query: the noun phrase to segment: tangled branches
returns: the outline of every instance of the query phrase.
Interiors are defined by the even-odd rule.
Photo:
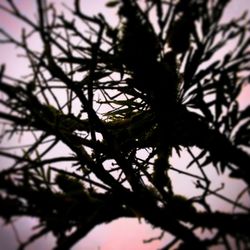
[[[116,8],[119,21],[117,26],[109,24],[102,14],[88,16],[81,10],[81,1],[75,0],[73,6],[68,9],[73,19],[58,14],[54,5],[43,0],[36,0],[38,20],[28,19],[12,0],[5,0],[6,4],[0,4],[0,9],[24,22],[25,27],[19,40],[5,29],[0,29],[1,45],[12,44],[22,50],[29,65],[26,77],[9,76],[3,64],[0,73],[1,110],[0,115],[2,126],[0,156],[6,159],[0,173],[0,215],[9,223],[14,216],[31,216],[39,219],[38,231],[20,246],[20,250],[50,231],[57,239],[55,249],[69,249],[97,225],[123,217],[142,217],[150,224],[176,237],[163,248],[170,249],[172,245],[180,249],[208,249],[213,246],[224,245],[226,250],[233,240],[239,249],[249,248],[249,205],[242,201],[249,197],[250,171],[249,145],[249,108],[239,109],[238,97],[243,85],[249,78],[249,35],[250,23],[246,14],[227,23],[222,23],[221,18],[228,1],[146,1],[124,0],[110,1],[106,6]],[[232,187],[235,179],[240,180],[245,189],[230,200],[217,185],[216,180],[221,175],[230,180],[225,184]],[[193,182],[196,194],[177,193],[178,180],[176,173],[181,174],[187,182]],[[215,211],[214,206],[209,200],[212,195],[232,206],[232,211]],[[190,161],[180,167],[175,163],[173,155],[182,159],[187,153]],[[235,43],[235,49],[218,57],[222,49],[226,49],[230,42]],[[204,240],[198,232],[201,227],[212,231]],[[37,39],[42,46],[33,50],[32,39]],[[210,172],[216,170],[216,177],[211,178]],[[18,137],[27,144],[15,142]],[[13,141],[14,147],[3,146]]]

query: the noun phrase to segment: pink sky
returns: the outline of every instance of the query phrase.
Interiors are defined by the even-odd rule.
[[[164,241],[160,242],[156,241],[150,244],[143,244],[142,241],[149,238],[160,234],[160,230],[152,230],[150,226],[143,223],[139,224],[137,219],[120,219],[108,225],[104,225],[97,227],[84,239],[75,246],[72,250],[81,250],[79,249],[91,250],[154,250],[164,246]],[[14,59],[17,50],[10,46],[0,46],[0,54],[1,56],[0,61],[9,61],[7,72],[12,72],[18,75],[22,75],[25,70],[23,66],[23,61]],[[15,245],[15,240],[12,233],[12,229],[8,226],[7,228],[0,228],[0,248],[4,246],[4,250],[11,250]],[[226,13],[225,19],[230,18],[230,16],[236,16],[249,6],[249,0],[234,0]],[[1,13],[0,19],[1,23],[0,26],[5,28],[12,32],[16,33],[17,37],[20,33],[20,26],[16,19],[11,18]],[[103,9],[103,7],[106,1],[99,0],[84,1],[83,7],[87,13],[95,13]],[[53,240],[48,236],[29,248],[29,249],[44,250],[50,249]],[[21,7],[27,15],[34,16],[33,12],[35,0],[27,0],[25,1],[15,1],[19,2]],[[25,221],[21,220],[18,227],[20,232],[23,237],[29,232],[29,229],[34,222],[29,220]],[[241,101],[244,106],[249,103],[250,87],[246,87],[245,91],[241,96]],[[106,8],[105,12],[107,15],[110,22],[112,21],[112,10],[107,10]],[[184,188],[181,181],[179,186],[180,190]],[[57,1],[68,3],[72,1]],[[223,204],[219,204],[218,207],[223,206]]]

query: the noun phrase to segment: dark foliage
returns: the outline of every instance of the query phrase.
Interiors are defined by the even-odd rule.
[[[232,243],[239,249],[250,249],[249,225],[250,221],[250,207],[241,197],[249,198],[250,172],[249,148],[250,144],[250,108],[239,109],[238,97],[244,84],[249,81],[250,39],[249,35],[250,23],[246,13],[240,17],[225,23],[221,19],[229,0],[205,1],[115,0],[107,3],[107,7],[116,10],[119,22],[116,26],[108,23],[103,15],[88,16],[83,13],[80,0],[75,0],[72,8],[67,9],[72,13],[72,20],[58,14],[55,7],[44,0],[36,0],[38,20],[28,19],[18,8],[13,0],[6,0],[0,9],[16,17],[26,25],[21,38],[17,39],[5,30],[0,29],[1,43],[13,44],[22,50],[29,64],[26,76],[18,79],[7,74],[2,64],[0,76],[1,106],[0,116],[2,126],[0,156],[7,159],[8,166],[2,166],[0,174],[0,214],[7,223],[12,223],[13,217],[30,216],[40,219],[37,231],[27,242],[21,244],[19,249],[23,249],[42,235],[52,232],[57,240],[55,249],[69,249],[97,225],[123,217],[135,217],[144,218],[146,222],[176,237],[162,249],[207,249],[220,244],[227,250]],[[228,180],[226,185],[233,185],[235,179],[244,183],[244,189],[233,199],[225,197],[208,173],[216,169],[218,177],[223,174]],[[196,187],[197,193],[187,197],[174,191],[179,180],[172,177],[174,172],[181,174]],[[232,206],[230,211],[216,211],[208,199],[212,195]],[[186,151],[192,159],[180,167],[176,166],[173,157],[174,152],[181,158]],[[38,50],[32,48],[31,42],[34,36],[42,43]],[[205,238],[198,233],[199,229],[211,229],[211,233]],[[29,144],[21,144],[15,140],[19,138],[29,138]],[[3,146],[9,140],[15,143],[14,147]],[[230,51],[227,46],[235,46]]]

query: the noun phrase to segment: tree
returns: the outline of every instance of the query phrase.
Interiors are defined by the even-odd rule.
[[[107,2],[107,8],[115,8],[119,21],[117,26],[108,23],[104,15],[88,16],[82,11],[80,0],[75,0],[73,6],[69,8],[72,18],[57,13],[55,6],[43,0],[36,0],[38,20],[29,19],[18,8],[13,0],[6,0],[6,4],[1,4],[0,9],[16,17],[28,27],[23,30],[19,40],[1,28],[1,44],[10,43],[22,49],[29,64],[26,77],[17,79],[5,73],[5,65],[1,67],[0,79],[2,132],[1,137],[3,143],[13,138],[29,136],[30,144],[13,147],[1,147],[0,155],[10,160],[9,166],[4,166],[0,173],[0,215],[10,224],[14,217],[29,216],[40,219],[37,230],[28,241],[19,245],[21,249],[51,231],[57,239],[55,249],[69,249],[97,225],[123,217],[143,218],[150,224],[174,236],[174,240],[168,243],[164,249],[207,249],[220,244],[229,250],[232,243],[239,249],[250,249],[249,229],[250,207],[242,202],[242,197],[249,197],[250,172],[249,137],[250,108],[240,109],[238,98],[243,86],[249,79],[249,37],[250,23],[246,13],[226,23],[221,21],[224,10],[230,0],[206,1],[191,0],[167,1],[150,0],[146,1],[118,0]],[[234,200],[221,195],[222,188],[215,189],[209,173],[214,168],[218,175],[224,174],[230,179],[244,181],[244,188]],[[176,180],[171,176],[175,171],[195,184],[198,193],[188,198],[175,191]],[[211,194],[232,205],[233,211],[215,211],[209,200]],[[181,158],[185,151],[193,159],[180,168],[176,167],[172,159],[173,153]],[[212,232],[205,239],[198,234],[198,229],[208,229]],[[40,49],[32,49],[31,41],[36,37],[41,43]],[[235,48],[230,51],[226,49],[229,44]],[[58,153],[57,147],[63,147]],[[67,170],[60,166],[67,165]]]

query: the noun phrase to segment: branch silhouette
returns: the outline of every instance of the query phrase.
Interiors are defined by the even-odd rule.
[[[1,107],[0,114],[2,128],[0,138],[3,145],[19,137],[27,143],[17,143],[12,147],[0,146],[0,156],[7,160],[0,173],[0,216],[9,224],[14,217],[30,216],[38,219],[37,231],[25,242],[20,243],[19,249],[23,249],[51,231],[57,240],[54,249],[69,249],[86,235],[96,226],[122,217],[143,218],[148,223],[162,230],[161,236],[147,241],[161,240],[164,231],[176,237],[162,249],[207,249],[221,244],[227,250],[232,241],[241,249],[248,249],[250,244],[248,228],[250,206],[241,199],[243,195],[249,196],[250,175],[249,138],[249,107],[239,108],[239,95],[249,78],[249,38],[250,22],[246,13],[226,23],[221,21],[223,13],[229,1],[154,1],[116,0],[107,2],[106,7],[115,9],[119,20],[117,26],[108,23],[103,14],[88,16],[81,10],[81,0],[76,0],[69,9],[71,17],[59,14],[53,4],[43,0],[36,0],[38,20],[28,19],[13,0],[6,0],[6,5],[0,4],[0,10],[12,15],[25,25],[21,37],[17,38],[6,30],[0,29],[2,47],[5,43],[17,46],[24,53],[29,66],[26,77],[15,77],[8,74],[5,65],[1,65],[0,76]],[[208,172],[212,169],[229,179],[225,185],[231,186],[234,181],[241,181],[245,191],[234,198],[227,198]],[[178,180],[171,176],[174,171],[195,184],[197,193],[189,197],[175,191]],[[216,211],[208,198],[212,195],[232,206],[232,212]],[[188,153],[192,159],[181,167],[176,166],[173,158],[174,152],[182,159],[184,152]],[[207,237],[200,237],[199,229],[216,229]],[[36,50],[32,48],[31,41],[35,36],[42,45]],[[234,43],[236,47],[231,52],[226,48]],[[67,172],[62,165],[67,165]],[[193,173],[194,164],[197,171]]]

